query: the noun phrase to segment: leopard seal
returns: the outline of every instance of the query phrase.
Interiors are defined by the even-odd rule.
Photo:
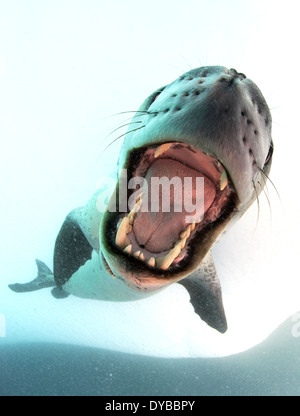
[[[55,286],[51,293],[57,298],[63,298],[72,294],[79,297],[103,300],[124,301],[140,299],[152,295],[174,283],[179,283],[187,290],[196,314],[211,327],[222,333],[227,331],[227,322],[222,300],[222,291],[212,257],[211,250],[216,241],[241,217],[258,197],[267,182],[272,160],[273,146],[271,131],[272,121],[269,108],[259,88],[242,73],[220,66],[209,66],[190,70],[168,85],[158,89],[147,98],[133,117],[132,122],[124,139],[118,161],[118,176],[115,190],[104,212],[97,205],[102,191],[97,191],[84,207],[76,208],[66,218],[55,242],[53,274],[43,262],[37,260],[38,276],[32,282],[8,285],[15,292],[25,292]],[[154,211],[142,208],[153,193],[153,186],[145,187],[153,178],[165,178],[171,182],[176,177],[179,181],[183,193],[187,188],[185,178],[202,178],[204,185],[202,189],[202,214],[189,219],[187,210],[175,210],[178,195],[175,191],[176,184],[169,194],[170,212],[166,212],[160,207]],[[200,190],[191,181],[189,190],[192,200],[196,200]],[[162,187],[155,190],[157,198],[163,198],[164,193]],[[133,181],[135,186],[128,186]]]

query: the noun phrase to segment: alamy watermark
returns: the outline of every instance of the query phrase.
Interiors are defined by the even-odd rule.
[[[128,208],[130,210],[134,209],[137,200],[141,193],[143,193],[141,209],[141,212],[171,212],[172,205],[172,212],[182,212],[189,213],[185,219],[187,223],[198,222],[199,218],[203,218],[204,212],[204,177],[186,177],[182,178],[177,176],[171,178],[165,177],[151,177],[149,183],[146,178],[137,176],[133,177],[128,181],[126,168],[119,171],[119,188],[118,195],[113,192],[116,184],[113,178],[107,177],[103,177],[101,181],[102,192],[98,196],[96,205],[99,212],[104,212],[107,210],[110,212],[127,212]],[[136,190],[128,196],[128,190]]]
[[[5,316],[2,314],[0,314],[0,338],[5,338],[6,336],[6,323]]]

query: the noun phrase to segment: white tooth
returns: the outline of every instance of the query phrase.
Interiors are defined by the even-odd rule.
[[[155,263],[155,259],[156,258],[152,257],[148,260],[147,264],[152,267],[155,267],[156,261]]]
[[[134,206],[134,207],[131,212],[138,213],[140,211],[141,205],[142,204],[136,203]]]
[[[145,257],[143,252],[141,252],[140,257],[139,255],[140,260],[145,261]]]
[[[163,144],[156,149],[154,156],[156,158],[168,150],[173,144],[174,143],[167,143]]]
[[[141,197],[136,200],[136,205],[141,206],[142,204],[142,198]]]
[[[145,192],[141,192],[138,196],[136,200],[136,203],[143,197],[144,193]]]
[[[171,249],[167,255],[163,257],[157,258],[157,266],[162,269],[165,270],[169,268],[169,267],[173,262],[176,257],[180,254],[181,250],[181,241],[178,242],[173,249]]]
[[[220,189],[221,191],[225,189],[225,188],[228,184],[228,179],[227,174],[225,169],[224,169],[221,176],[220,183]]]
[[[134,255],[136,258],[139,258],[141,251],[139,250],[135,252]]]
[[[129,245],[124,248],[124,252],[128,253],[126,254],[131,254],[132,252],[132,245],[131,244]]]
[[[173,260],[172,258],[170,262],[166,255],[165,257],[160,257],[156,259],[156,263],[158,268],[165,270],[169,269],[168,268],[171,264]]]
[[[136,202],[133,208],[128,215],[128,217],[130,225],[133,225],[135,218],[135,214],[139,212],[142,204],[142,200],[141,198],[143,194],[143,191],[137,198]]]
[[[184,232],[183,230],[180,234],[180,239],[182,239],[186,238],[187,234],[187,233],[186,229]]]
[[[191,227],[190,230],[193,231],[195,229],[196,225],[195,223],[191,223],[190,226]]]
[[[191,224],[189,225],[188,225],[184,231],[180,233],[180,238],[182,239],[186,238],[185,239],[189,238],[191,232],[195,227],[192,229],[192,224]]]
[[[185,246],[186,242],[186,241],[188,237],[186,237],[180,240],[179,241],[177,244],[181,243],[180,244],[181,251]]]
[[[132,225],[133,225],[134,222],[135,212],[131,211],[128,215],[129,224]]]
[[[116,236],[115,242],[119,247],[123,249],[131,243],[127,236],[127,232],[128,233],[132,230],[132,226],[129,224],[129,220],[128,217],[124,217],[118,229]]]
[[[186,238],[189,238],[191,231],[191,224],[187,226],[189,227],[186,228],[186,234],[187,232]]]

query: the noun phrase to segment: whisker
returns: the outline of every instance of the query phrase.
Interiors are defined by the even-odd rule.
[[[187,65],[189,69],[190,70],[194,69],[193,68],[188,61],[184,55],[179,54],[180,57],[184,60]]]
[[[136,114],[135,115],[123,121],[127,121],[132,120],[139,117],[142,117],[147,114]],[[148,114],[152,114],[150,112]]]
[[[126,111],[113,114],[111,114],[103,118],[105,119],[109,118],[123,114],[130,113],[142,113],[138,115],[142,116],[140,115],[145,115],[149,114],[149,111],[145,110],[138,110],[136,111]]]
[[[268,185],[266,181],[264,181],[264,183],[262,187],[264,192],[265,193],[267,198],[270,200],[269,190],[267,185]],[[261,184],[259,181],[258,183],[261,185]]]
[[[143,122],[141,121],[135,121],[137,122],[132,122],[124,124],[118,127],[111,132],[109,133],[107,137],[108,137],[118,130],[124,127],[128,126],[132,124],[139,124]]]
[[[138,113],[149,114],[150,112],[146,110],[138,110],[136,111],[126,111],[117,113],[113,115],[112,116],[124,114],[134,113]]]
[[[127,122],[136,118],[145,116],[147,114],[135,114],[135,115],[123,120],[123,122]],[[148,114],[153,114],[149,112]]]
[[[258,194],[255,184],[254,180],[252,180],[253,186],[255,191],[257,204],[257,216],[256,227],[254,228],[257,228],[259,219],[260,211],[260,206]]]
[[[145,125],[143,125],[135,129],[129,130],[131,131],[126,132],[119,136],[107,145],[101,153],[100,156],[101,157],[108,148],[114,143],[121,138],[127,134],[132,133],[145,127]]]
[[[270,226],[272,226],[272,208],[270,200],[268,193],[267,185],[266,187],[265,185],[267,184],[262,185],[258,180],[258,183],[261,187],[267,200],[269,208],[270,214],[271,222]]]
[[[281,124],[272,119],[272,124],[276,124],[278,126],[283,126]]]
[[[282,202],[281,199],[280,195],[275,185],[268,175],[257,165],[256,165],[258,169],[261,173],[271,184],[276,192],[278,197],[280,201],[281,202]]]

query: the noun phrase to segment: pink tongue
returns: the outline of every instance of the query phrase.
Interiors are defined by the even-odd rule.
[[[179,238],[179,234],[187,227],[186,216],[196,215],[197,211],[196,208],[192,213],[190,210],[186,211],[184,205],[185,198],[189,195],[192,204],[196,204],[196,177],[204,177],[204,212],[206,212],[212,204],[215,198],[216,192],[214,184],[207,178],[203,176],[197,171],[186,166],[179,162],[169,159],[159,159],[151,165],[145,177],[148,185],[148,212],[142,212],[147,210],[147,201],[145,189],[142,207],[135,220],[133,227],[133,231],[138,244],[153,253],[159,253],[171,249]],[[178,177],[175,193],[173,185],[169,186],[166,180],[166,189],[170,189],[170,199],[167,195],[166,190],[162,191],[162,186],[156,187],[150,179],[157,178],[157,179],[165,177],[170,180],[175,177]],[[192,186],[183,192],[185,176],[191,178]],[[158,212],[151,212],[151,196],[153,201],[157,201]],[[182,195],[182,204],[177,204],[181,201],[178,195]],[[169,202],[171,208],[166,212]],[[167,206],[162,205],[162,200]],[[200,197],[198,194],[198,202]],[[174,212],[175,210],[182,212]]]

